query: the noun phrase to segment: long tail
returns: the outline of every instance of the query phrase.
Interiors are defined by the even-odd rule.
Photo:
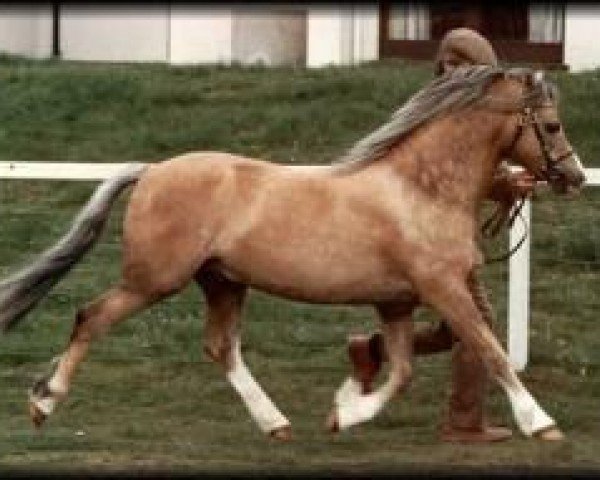
[[[50,290],[91,248],[99,238],[114,201],[127,186],[136,182],[147,167],[143,164],[131,164],[118,174],[102,183],[74,220],[70,229],[56,244],[42,253],[32,264],[0,282],[0,331],[6,331],[12,327],[32,309]]]

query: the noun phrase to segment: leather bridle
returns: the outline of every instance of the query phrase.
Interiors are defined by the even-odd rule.
[[[527,127],[532,127],[540,146],[545,163],[545,168],[540,175],[542,180],[554,183],[564,177],[557,165],[574,154],[573,150],[569,150],[563,154],[556,156],[551,147],[551,143],[545,131],[533,106],[525,104],[522,110],[518,112],[518,118],[517,127],[511,143],[506,152],[507,157],[512,158],[513,152]],[[486,259],[487,264],[508,260],[522,245],[527,237],[527,226],[521,214],[525,199],[523,196],[508,217],[508,222],[501,206],[482,226],[481,231],[484,237],[490,238],[498,234],[501,227],[504,222],[511,228],[518,215],[524,223],[525,227],[523,236],[515,246],[500,256]],[[538,104],[537,109],[546,105]]]
[[[521,138],[526,127],[532,127],[540,146],[546,167],[541,173],[541,179],[553,183],[561,179],[563,175],[557,167],[558,164],[572,156],[574,152],[570,149],[557,157],[552,150],[548,136],[541,124],[535,109],[531,106],[525,105],[519,113],[517,127],[512,141],[507,151],[510,158],[517,144]],[[538,108],[544,106],[542,103]]]

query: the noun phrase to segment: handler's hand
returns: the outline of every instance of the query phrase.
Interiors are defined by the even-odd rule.
[[[507,181],[512,194],[512,196],[519,198],[520,197],[530,197],[535,188],[536,182],[535,177],[526,171],[520,171],[518,172],[512,173],[508,176]]]

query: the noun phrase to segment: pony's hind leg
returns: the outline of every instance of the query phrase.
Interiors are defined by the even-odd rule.
[[[351,375],[336,392],[334,407],[327,420],[326,425],[329,430],[334,432],[372,419],[395,394],[405,389],[409,383],[412,375],[412,344],[413,324],[411,316],[414,309],[414,304],[409,303],[380,305],[378,310],[382,323],[381,330],[389,360],[389,372],[387,381],[378,389],[368,394],[363,394],[362,384]]]
[[[242,358],[239,327],[243,303],[247,289],[245,285],[232,282],[217,274],[211,273],[198,274],[197,281],[204,291],[207,305],[207,318],[205,330],[205,352],[225,369],[227,379],[240,396],[252,416],[262,431],[280,440],[287,440],[291,438],[291,429],[289,420],[282,414],[256,381],[251,374]]]
[[[109,290],[103,295],[90,303],[77,313],[75,324],[67,347],[63,354],[55,361],[51,372],[36,382],[30,392],[29,404],[31,417],[36,427],[40,427],[48,416],[53,412],[57,403],[65,397],[69,389],[76,368],[84,358],[93,339],[108,330],[110,326],[150,304],[154,299],[147,295],[128,290],[122,286],[118,286]]]

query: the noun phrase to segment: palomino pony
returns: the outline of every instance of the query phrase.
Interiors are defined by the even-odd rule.
[[[249,373],[241,355],[239,326],[242,306],[249,286],[293,300],[335,304],[372,304],[378,312],[391,365],[387,381],[373,393],[363,395],[357,382],[349,378],[337,392],[329,422],[331,429],[344,428],[372,418],[392,396],[406,386],[411,375],[411,309],[418,303],[428,304],[441,314],[457,337],[480,356],[493,377],[506,391],[519,427],[525,435],[551,439],[561,438],[560,431],[519,380],[500,344],[483,320],[473,290],[474,271],[483,261],[475,241],[478,209],[501,157],[509,156],[541,179],[547,179],[560,193],[577,192],[585,180],[582,167],[560,127],[554,87],[529,70],[477,66],[463,68],[432,81],[393,115],[389,122],[355,145],[342,161],[326,166],[283,166],[216,151],[191,153],[149,166],[134,164],[101,185],[73,223],[70,231],[38,260],[0,284],[0,323],[7,330],[28,312],[96,241],[114,200],[125,187],[135,183],[124,220],[122,278],[111,289],[78,311],[71,339],[49,375],[37,382],[30,393],[30,414],[39,427],[67,392],[77,367],[84,358],[92,340],[121,320],[176,292],[194,280],[205,293],[207,309],[205,349],[209,356],[223,366],[227,377],[262,430],[280,439],[290,438],[290,423]]]

